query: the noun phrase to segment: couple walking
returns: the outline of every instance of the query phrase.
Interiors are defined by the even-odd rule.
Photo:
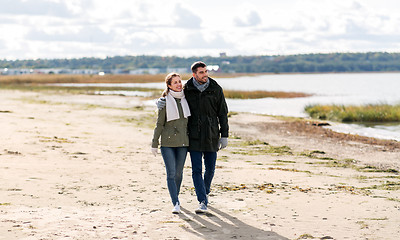
[[[189,79],[183,88],[180,75],[176,73],[167,74],[166,81],[167,88],[162,95],[166,99],[160,98],[157,102],[158,110],[158,117],[152,141],[152,152],[155,156],[158,152],[159,139],[161,135],[161,153],[165,164],[167,175],[167,183],[172,202],[174,206],[172,213],[180,213],[180,207],[179,194],[184,166],[187,153],[189,151],[191,160],[192,170],[192,177],[199,205],[198,209],[195,210],[196,213],[207,213],[208,195],[210,192],[210,187],[214,174],[218,150],[226,147],[228,143],[228,110],[222,88],[218,85],[216,81],[209,77],[206,64],[202,62],[195,62],[191,67],[193,77]],[[202,175],[203,158],[205,168],[204,179]]]

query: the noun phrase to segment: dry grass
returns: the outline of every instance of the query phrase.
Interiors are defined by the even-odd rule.
[[[367,105],[356,106],[354,105],[347,106],[341,105],[310,105],[305,107],[305,110],[311,117],[324,120],[329,120],[343,122],[374,122],[372,123],[381,122],[400,122],[400,105],[378,104],[369,104]]]
[[[0,75],[0,84],[35,84],[58,83],[142,83],[159,82],[163,82],[167,74],[158,74],[152,75],[148,74],[134,75],[106,75],[102,76],[98,75],[82,75],[60,74],[29,74],[25,75]],[[250,74],[237,74],[229,73],[225,74],[221,73],[215,73],[214,76],[220,78],[227,78],[234,77],[247,76]],[[181,74],[182,79],[186,80],[193,76],[188,72],[187,74]],[[257,73],[252,75],[258,75]]]
[[[240,91],[228,90],[224,90],[224,94],[226,98],[239,99],[247,99],[268,98],[291,98],[306,97],[311,96],[310,94],[295,92],[289,92],[269,91]]]
[[[0,83],[3,88],[7,88],[25,90],[65,90],[71,92],[90,92],[102,90],[141,90],[121,87],[112,87],[107,88],[101,87],[89,87],[81,88],[52,86],[46,86],[42,84],[67,83],[142,83],[163,82],[166,74],[161,74],[151,75],[147,74],[139,75],[106,75],[102,76],[96,75],[73,75],[51,74],[33,74],[29,75],[19,75],[5,76],[0,75]],[[294,92],[281,92],[259,91],[246,91],[224,90],[225,98],[241,99],[274,98],[288,98],[305,97],[310,96],[309,94]],[[213,76],[220,78],[240,77],[246,74],[225,74],[217,73]],[[189,79],[192,74],[181,74],[182,79]],[[143,91],[154,91],[158,93],[157,89],[146,89]]]
[[[140,83],[159,82],[163,82],[165,78],[166,74],[148,75],[149,74],[139,75],[106,75],[102,76],[98,75],[57,75],[34,74],[30,75],[22,75],[4,76],[0,76],[0,84],[35,84],[58,83]],[[189,78],[187,74],[182,76],[183,79]]]

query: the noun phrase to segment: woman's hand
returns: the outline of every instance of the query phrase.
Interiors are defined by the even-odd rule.
[[[158,152],[158,148],[151,148],[151,151],[155,157],[157,156]]]

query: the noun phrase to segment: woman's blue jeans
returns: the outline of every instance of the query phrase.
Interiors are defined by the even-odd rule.
[[[177,205],[175,204],[180,202],[178,197],[183,176],[183,170],[187,154],[187,147],[161,147],[161,153],[165,163],[167,178],[167,184],[173,205]]]
[[[190,151],[191,160],[192,166],[192,177],[196,192],[197,198],[200,203],[203,202],[207,205],[208,204],[208,200],[206,195],[210,193],[210,188],[212,180],[214,175],[215,169],[216,164],[217,152],[210,152]],[[203,155],[204,157],[204,164],[205,168],[204,175],[204,180],[202,175]]]

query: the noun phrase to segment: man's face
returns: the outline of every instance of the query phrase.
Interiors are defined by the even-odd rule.
[[[208,78],[208,70],[206,68],[201,67],[197,68],[197,69],[196,73],[193,73],[193,77],[195,78],[198,83],[203,84],[207,82]]]

